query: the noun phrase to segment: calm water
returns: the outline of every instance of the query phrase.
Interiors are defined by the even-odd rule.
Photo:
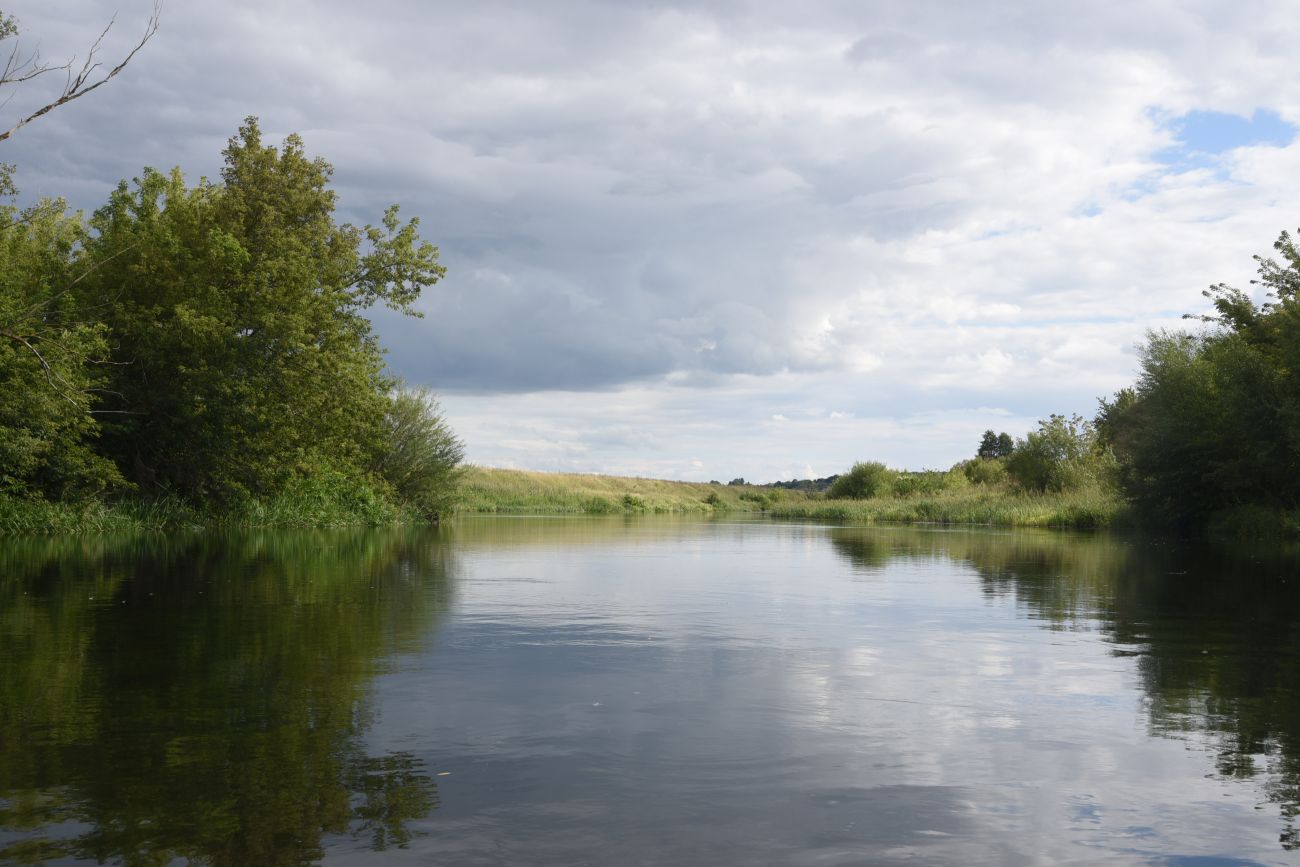
[[[483,519],[434,530],[262,533],[124,539],[0,541],[0,862],[257,865],[327,863],[704,865],[918,863],[1297,864],[1300,847],[1300,568],[1289,558],[1077,535],[633,519]]]

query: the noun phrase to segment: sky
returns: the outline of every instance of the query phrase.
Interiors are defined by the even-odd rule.
[[[274,140],[296,131],[334,166],[342,220],[376,223],[390,202],[419,219],[449,273],[420,300],[421,320],[379,310],[373,319],[397,375],[435,390],[474,464],[685,479],[766,481],[827,476],[865,459],[918,470],[971,457],[985,428],[1022,435],[1052,412],[1094,415],[1098,399],[1135,380],[1139,345],[1148,329],[1190,327],[1181,315],[1207,309],[1201,290],[1221,281],[1249,289],[1255,263],[1283,230],[1300,227],[1300,75],[1294,70],[1300,20],[1287,0],[1048,3],[1036,2],[567,2],[540,3],[293,0],[166,1],[158,34],[114,81],[0,142],[26,200],[56,194],[89,211],[145,166],[182,168],[191,179],[218,174],[224,143],[250,114]],[[143,31],[151,0],[24,0],[3,7],[20,21],[24,44],[57,61],[83,52],[116,11],[101,57],[114,63]],[[36,83],[16,92],[0,118],[9,122],[44,95]]]

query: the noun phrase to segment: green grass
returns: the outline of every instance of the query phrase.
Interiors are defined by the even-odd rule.
[[[1124,521],[1127,509],[1118,497],[1096,489],[1054,494],[1026,494],[1004,485],[964,485],[936,492],[883,496],[865,500],[829,499],[816,494],[752,486],[732,486],[595,475],[545,473],[472,467],[467,470],[462,482],[460,513],[575,514],[761,512],[777,518],[869,523],[878,522],[967,524],[1038,527],[1098,528]]]
[[[1028,527],[1063,527],[1085,529],[1108,527],[1127,522],[1127,506],[1116,496],[1095,489],[1058,493],[1030,494],[1003,487],[970,486],[928,495],[905,497],[881,497],[863,500],[825,500],[814,502],[774,505],[768,513],[777,518],[823,520],[865,523],[875,522],[962,524]]]
[[[102,533],[125,531],[156,531],[221,527],[236,528],[274,527],[301,528],[390,525],[400,523],[429,523],[415,510],[399,506],[363,487],[343,495],[313,487],[291,491],[263,500],[252,500],[223,508],[198,509],[177,498],[124,498],[73,503],[61,503],[0,497],[0,535]]]
[[[764,514],[783,519],[865,523],[931,523],[1041,527],[1099,528],[1127,521],[1127,508],[1117,497],[1095,489],[1056,494],[1026,494],[1004,485],[957,484],[945,490],[886,495],[864,500],[830,499],[815,493],[751,486],[736,486],[596,475],[547,473],[468,467],[461,476],[457,512],[465,513],[629,515],[634,514]],[[274,527],[297,528],[425,523],[415,510],[398,505],[375,490],[327,473],[271,498],[206,509],[196,508],[176,498],[129,498],[73,504],[0,498],[0,534],[81,533],[214,527]]]
[[[626,514],[647,513],[670,514],[710,514],[720,512],[760,512],[778,503],[800,501],[807,498],[805,493],[744,486],[734,486],[599,475],[548,473],[475,467],[465,469],[461,482],[459,512],[464,513],[566,514]]]

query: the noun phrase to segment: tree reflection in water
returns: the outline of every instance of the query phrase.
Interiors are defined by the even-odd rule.
[[[362,737],[370,721],[369,683],[394,653],[417,648],[433,630],[451,591],[449,549],[436,530],[198,534],[173,538],[9,540],[0,552],[0,860],[27,864],[62,856],[158,865],[182,858],[214,864],[299,864],[321,858],[324,835],[350,834],[375,849],[404,845],[410,836],[407,825],[438,806],[436,785],[420,761],[408,754],[366,755]]]
[[[1153,734],[1195,740],[1209,748],[1221,776],[1257,780],[1265,796],[1279,807],[1284,822],[1279,842],[1288,850],[1300,849],[1300,606],[1300,559],[1294,550],[1264,550],[1093,535],[1040,532],[933,531],[899,528],[838,528],[831,531],[833,548],[861,573],[881,572],[890,559],[940,556],[967,564],[976,571],[989,598],[1012,598],[1026,615],[1053,629],[1098,628],[1107,635],[1117,656],[1135,656],[1148,710],[1148,724]]]

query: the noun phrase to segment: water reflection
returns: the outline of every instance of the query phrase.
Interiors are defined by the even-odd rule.
[[[344,532],[9,540],[0,546],[0,861],[30,864],[61,857],[162,865],[180,857],[218,865],[299,864],[323,857],[325,835],[349,835],[376,850],[408,842],[410,823],[438,806],[437,786],[419,758],[400,751],[368,756],[361,738],[371,718],[368,685],[392,654],[421,647],[447,604],[451,590],[449,548],[428,532]]]
[[[1296,560],[1095,535],[849,527],[619,517],[608,519],[470,519],[435,533],[370,532],[0,543],[0,861],[85,860],[133,863],[292,864],[328,859],[451,864],[1088,863],[1279,863],[1296,844],[1300,743]]]
[[[1223,777],[1257,780],[1284,820],[1279,842],[1286,850],[1300,849],[1300,576],[1300,559],[1294,550],[1237,547],[1083,534],[839,528],[830,531],[833,548],[859,571],[881,570],[891,559],[941,556],[976,569],[989,598],[1011,597],[1030,616],[1052,629],[1100,629],[1113,643],[1116,657],[1137,657],[1149,728],[1154,734],[1188,739],[1212,751],[1216,772]]]

